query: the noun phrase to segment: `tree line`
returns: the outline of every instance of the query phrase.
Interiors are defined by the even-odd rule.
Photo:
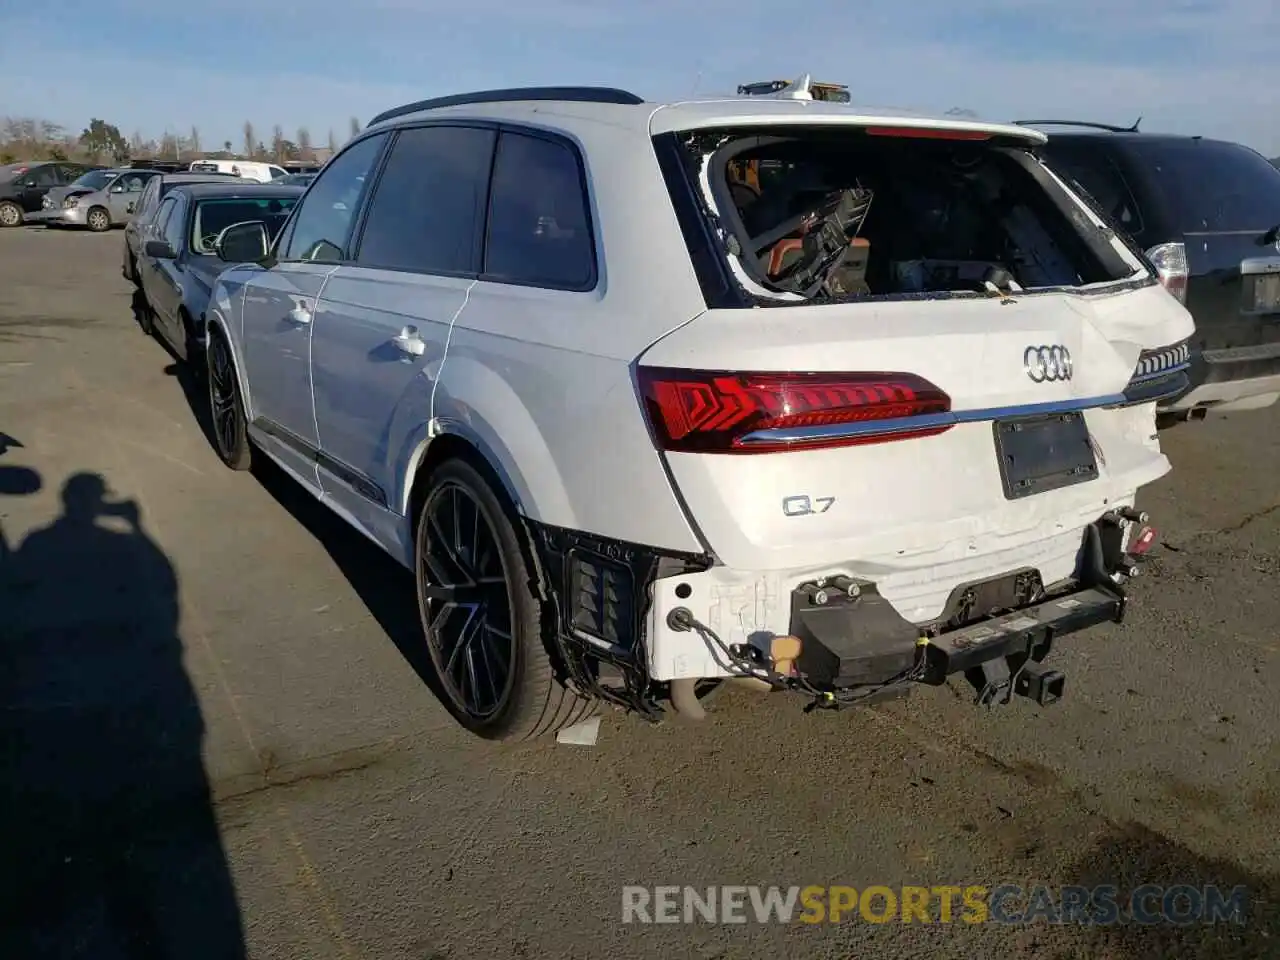
[[[227,139],[218,145],[204,144],[198,127],[193,125],[187,134],[166,133],[162,137],[146,139],[139,130],[126,138],[116,125],[94,117],[78,136],[66,127],[45,119],[26,117],[0,117],[0,164],[42,160],[63,160],[95,163],[155,159],[186,161],[201,159],[238,159],[272,161],[279,163],[291,161],[317,162],[320,154],[330,155],[338,149],[340,142],[334,130],[329,129],[326,142],[316,145],[307,127],[298,127],[290,138],[280,124],[274,125],[267,140],[262,139],[252,122],[245,120],[239,145]],[[352,117],[349,124],[348,139],[361,131],[359,119]]]

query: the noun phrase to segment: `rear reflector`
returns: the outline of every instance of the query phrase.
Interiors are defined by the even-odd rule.
[[[991,134],[982,131],[929,128],[899,127],[866,127],[866,133],[871,136],[909,138],[966,141],[983,141],[991,139]]]
[[[638,370],[639,389],[658,445],[667,451],[717,453],[755,453],[845,446],[937,435],[953,424],[924,422],[914,429],[909,419],[950,412],[950,397],[925,379],[905,373],[844,373],[716,372],[643,367]],[[885,430],[876,431],[876,423],[883,423]]]
[[[1146,256],[1156,268],[1161,284],[1180,302],[1185,305],[1189,270],[1184,243],[1165,243],[1153,247],[1146,251]]]

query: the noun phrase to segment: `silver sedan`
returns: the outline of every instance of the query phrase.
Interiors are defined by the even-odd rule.
[[[112,227],[126,225],[147,183],[158,172],[144,169],[123,168],[90,171],[69,185],[51,190],[43,197],[41,210],[24,218],[29,223],[43,223],[49,226],[81,227],[96,232],[104,232]]]

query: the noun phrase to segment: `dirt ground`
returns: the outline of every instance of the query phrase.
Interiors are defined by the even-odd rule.
[[[143,956],[117,933],[127,927],[187,958],[566,958],[927,957],[1256,958],[1280,956],[1280,469],[1280,409],[1209,418],[1163,435],[1175,471],[1141,498],[1162,535],[1124,624],[1070,638],[1056,655],[1069,687],[1063,704],[978,711],[960,688],[923,689],[901,702],[851,712],[804,714],[798,699],[730,692],[703,726],[658,725],[608,714],[595,748],[558,745],[497,754],[460,732],[416,674],[424,662],[408,576],[271,469],[256,477],[224,470],[207,444],[170,355],[139,332],[119,267],[122,238],[26,229],[0,231],[0,432],[22,444],[0,455],[0,526],[7,546],[0,611],[0,844],[5,851],[0,956]],[[642,926],[620,922],[623,885],[1001,885],[1247,885],[1252,903],[1246,925],[840,924]]]

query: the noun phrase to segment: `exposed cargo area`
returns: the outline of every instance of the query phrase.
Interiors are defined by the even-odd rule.
[[[703,131],[685,137],[689,167],[738,281],[751,296],[773,301],[958,296],[1084,287],[1144,276],[1145,268],[1063,190],[1030,152],[1030,144],[979,130],[827,125],[823,127]]]

